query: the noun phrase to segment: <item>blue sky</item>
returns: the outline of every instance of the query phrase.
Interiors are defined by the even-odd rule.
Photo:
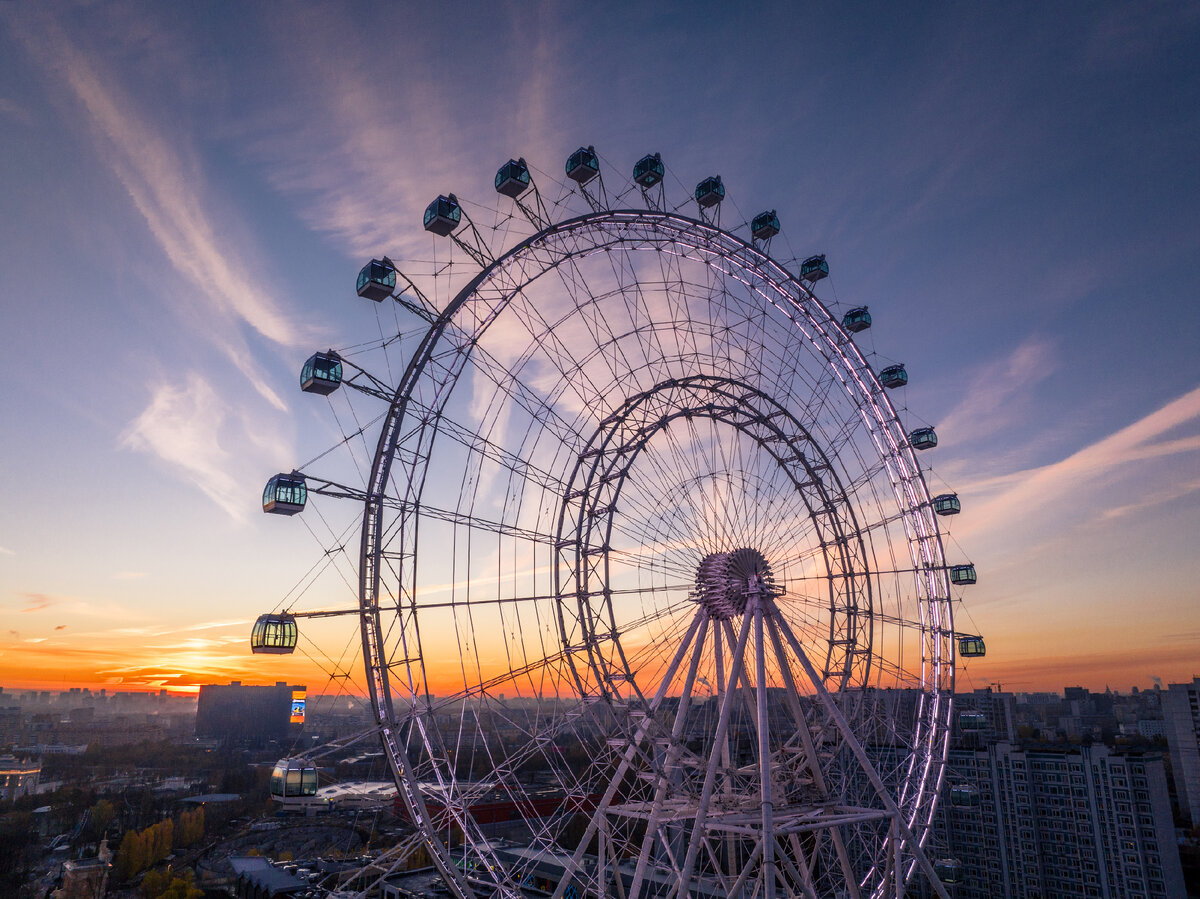
[[[907,363],[906,414],[939,427],[931,486],[958,490],[965,504],[950,546],[980,569],[969,618],[989,637],[989,655],[969,672],[968,684],[1121,686],[1190,677],[1200,654],[1196,537],[1200,529],[1200,310],[1200,72],[1200,9],[1189,3],[898,7],[888,4],[733,7],[684,4],[247,5],[101,4],[0,7],[1,281],[7,377],[0,445],[7,485],[0,509],[0,683],[194,684],[195,676],[256,678],[244,637],[253,613],[273,606],[314,558],[312,538],[257,511],[264,477],[318,454],[330,441],[330,423],[294,389],[297,369],[312,349],[366,340],[376,325],[350,289],[360,264],[374,254],[421,258],[432,240],[418,227],[423,206],[441,191],[491,202],[494,169],[512,155],[553,172],[579,144],[594,144],[607,165],[623,170],[654,150],[685,185],[720,172],[737,218],[777,208],[786,255],[827,252],[834,274],[821,288],[838,300],[869,303],[876,322],[865,343],[882,363]]]

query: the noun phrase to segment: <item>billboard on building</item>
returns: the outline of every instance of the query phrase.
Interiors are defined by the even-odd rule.
[[[290,721],[291,724],[303,724],[305,720],[306,690],[293,690],[292,695]]]

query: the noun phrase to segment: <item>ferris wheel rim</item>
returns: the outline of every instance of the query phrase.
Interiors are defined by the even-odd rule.
[[[364,660],[379,726],[392,729],[398,720],[393,707],[390,680],[394,669],[383,648],[380,594],[383,497],[396,451],[396,441],[408,413],[413,391],[445,332],[469,298],[501,267],[553,236],[585,232],[589,226],[604,223],[672,223],[683,233],[702,233],[734,245],[738,252],[755,261],[755,270],[766,269],[776,276],[770,282],[787,284],[807,303],[815,307],[832,326],[832,336],[822,335],[840,348],[842,361],[875,378],[855,344],[839,327],[827,308],[797,277],[749,242],[713,224],[668,211],[629,209],[593,211],[540,229],[485,266],[459,290],[434,321],[408,365],[394,395],[378,440],[365,502],[361,543],[360,598]],[[929,492],[911,448],[894,429],[890,434],[893,459],[905,456],[912,470],[903,483],[911,492],[913,479],[919,486],[918,495],[909,497],[917,508],[929,508]],[[869,393],[881,421],[898,424],[898,415],[877,381]],[[939,691],[953,693],[954,667],[952,658],[934,661]],[[918,534],[923,551],[930,552],[930,541],[937,546],[931,551],[935,564],[944,559],[939,530],[933,523],[932,534]],[[947,629],[953,634],[952,610],[948,591],[922,597],[925,603],[943,603]],[[937,762],[931,751],[923,760],[926,767]],[[392,758],[394,768],[402,766],[402,759]],[[943,738],[940,748],[943,759],[947,747]],[[922,663],[922,685],[927,671]],[[921,809],[914,808],[914,822]],[[810,316],[798,303],[798,310]],[[549,270],[543,267],[537,277]]]

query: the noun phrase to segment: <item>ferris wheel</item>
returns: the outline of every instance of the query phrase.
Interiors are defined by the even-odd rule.
[[[362,268],[357,293],[417,326],[396,384],[346,351],[314,354],[301,376],[305,391],[328,395],[349,386],[380,405],[353,433],[375,440],[358,480],[306,469],[272,477],[263,496],[266,511],[294,515],[313,493],[361,503],[358,601],[363,665],[375,721],[404,806],[448,887],[456,896],[646,897],[878,897],[902,894],[909,879],[922,877],[943,897],[958,865],[924,849],[943,779],[957,652],[983,654],[982,638],[954,633],[952,588],[975,582],[974,566],[947,564],[938,517],[960,511],[955,494],[930,495],[917,455],[937,443],[933,427],[906,427],[889,395],[909,379],[903,364],[874,371],[854,340],[872,324],[866,306],[836,314],[814,291],[830,270],[823,255],[785,265],[769,252],[781,226],[773,210],[729,229],[721,226],[724,182],[706,177],[674,207],[657,153],[638,161],[631,180],[605,186],[599,156],[588,146],[571,155],[556,197],[542,195],[524,159],[502,165],[494,182],[503,206],[473,207],[448,193],[429,204],[423,225],[450,250],[417,276],[385,256]],[[260,618],[254,636],[256,651],[291,651],[301,611]]]

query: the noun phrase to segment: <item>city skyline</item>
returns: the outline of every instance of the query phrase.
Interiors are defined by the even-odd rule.
[[[930,488],[956,490],[965,509],[952,523],[948,554],[979,569],[959,628],[986,636],[989,654],[966,665],[959,690],[1000,683],[1017,693],[1080,684],[1094,690],[1191,681],[1200,653],[1195,534],[1200,523],[1200,380],[1187,362],[1200,340],[1200,231],[1194,151],[1200,132],[1200,78],[1194,70],[1200,14],[1182,3],[1135,10],[1113,4],[1087,10],[926,11],[906,19],[882,4],[864,18],[832,6],[803,22],[782,9],[757,14],[682,6],[594,21],[580,9],[475,7],[474,14],[297,6],[284,18],[254,7],[219,17],[206,10],[121,6],[0,10],[0,116],[9,137],[0,279],[15,383],[4,399],[9,490],[0,524],[1,684],[15,688],[196,689],[200,683],[292,681],[320,694],[326,675],[301,657],[251,657],[247,638],[255,615],[279,605],[321,551],[300,522],[260,514],[264,480],[322,452],[337,434],[295,386],[309,352],[371,338],[376,318],[350,285],[367,258],[426,259],[433,239],[419,228],[421,209],[440,192],[492,202],[492,173],[511,156],[551,172],[581,143],[621,171],[655,150],[687,184],[719,171],[740,216],[777,208],[788,255],[829,254],[833,296],[871,306],[873,363],[906,362],[905,414],[939,428]],[[313,598],[310,608],[349,605],[350,589]],[[363,45],[374,32],[395,36],[395,54]]]

